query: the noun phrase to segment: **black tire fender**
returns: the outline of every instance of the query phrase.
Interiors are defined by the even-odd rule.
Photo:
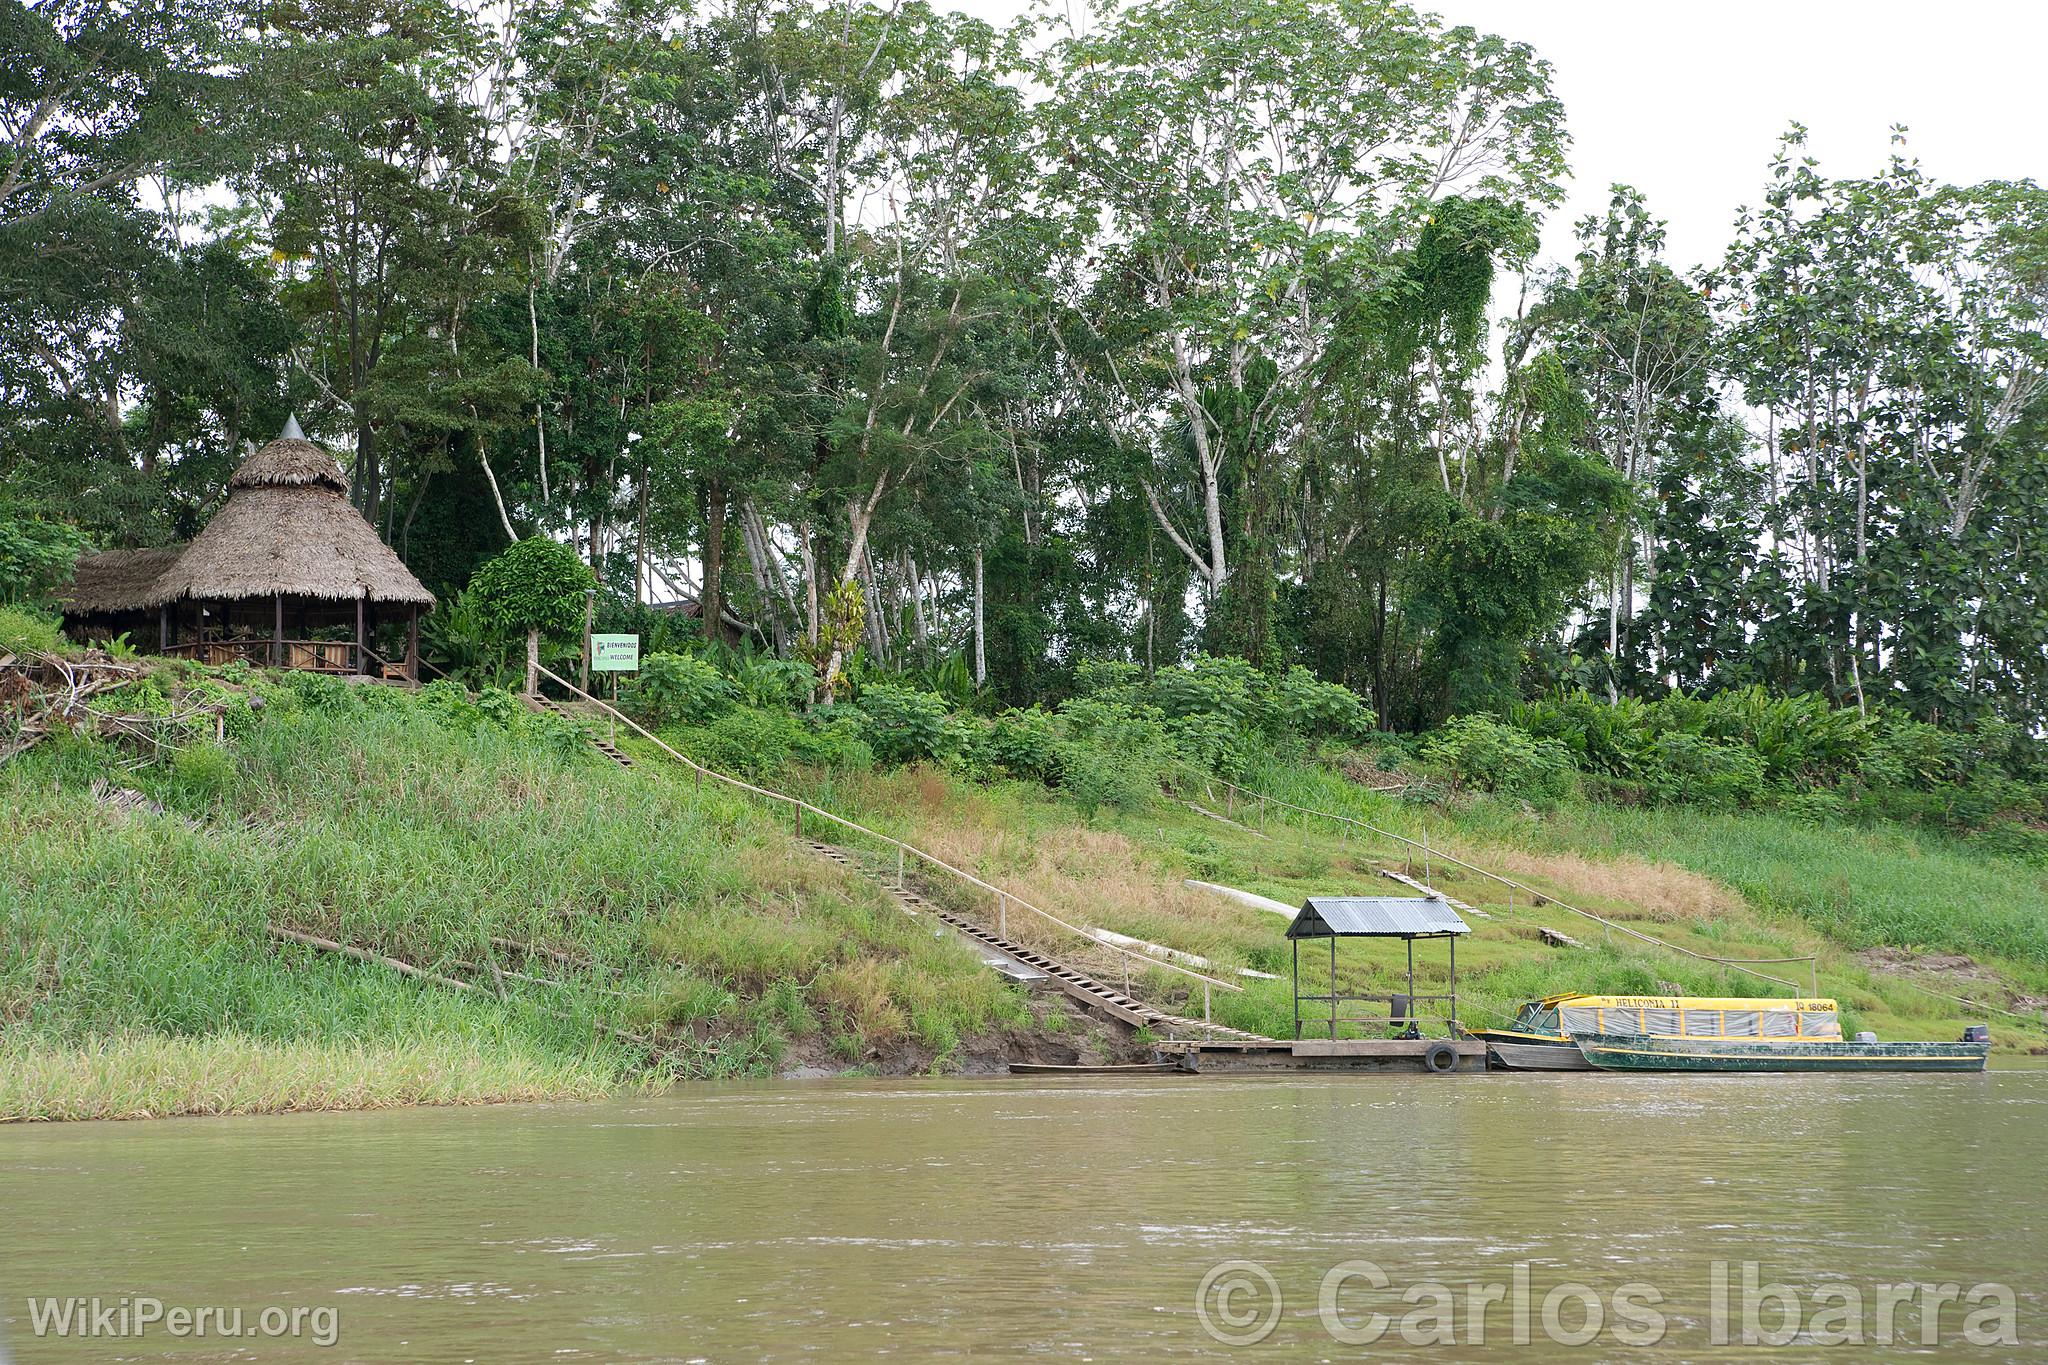
[[[1457,1069],[1460,1060],[1456,1049],[1451,1043],[1444,1041],[1437,1041],[1430,1044],[1423,1055],[1423,1067],[1432,1074],[1449,1074]]]

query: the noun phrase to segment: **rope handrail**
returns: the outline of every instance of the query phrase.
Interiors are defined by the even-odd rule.
[[[1654,946],[1695,959],[1726,966],[1743,973],[1798,990],[1797,982],[1743,964],[1782,965],[1803,962],[1808,964],[1813,978],[1812,990],[1817,994],[1817,957],[1812,955],[1774,959],[1731,959],[1701,953],[1661,939],[1572,904],[1515,879],[1498,874],[1418,841],[1347,815],[1304,807],[1264,793],[1250,790],[1219,776],[1213,779],[1240,794],[1309,815],[1340,821],[1423,851],[1429,856],[1455,865],[1500,884],[1523,891],[1535,901],[1547,901],[1567,911]]]
[[[1098,939],[1073,924],[1006,889],[994,885],[917,846],[865,826],[793,796],[744,781],[694,761],[609,704],[591,695],[543,665],[536,666],[539,673],[581,699],[598,707],[691,770],[733,788],[804,811],[894,848],[1040,917],[1094,945],[1150,967],[1161,968],[1202,982],[1207,986],[1242,993],[1245,988],[1144,954],[1134,953]]]

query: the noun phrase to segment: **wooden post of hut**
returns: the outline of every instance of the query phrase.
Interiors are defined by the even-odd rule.
[[[406,668],[407,677],[416,684],[420,679],[419,660],[419,609],[417,603],[410,606],[408,626]]]
[[[284,636],[284,602],[282,593],[273,594],[274,600],[274,629],[271,656],[272,667],[281,667],[284,662],[285,653]]]
[[[365,663],[365,606],[363,596],[358,596],[355,600],[355,641],[356,645],[355,658],[355,670],[359,675],[368,673]]]

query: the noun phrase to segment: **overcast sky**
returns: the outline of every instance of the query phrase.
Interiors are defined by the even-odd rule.
[[[1935,178],[1960,183],[1992,178],[2048,179],[2047,0],[1460,0],[1425,5],[1453,24],[1467,24],[1530,44],[1552,63],[1572,140],[1570,199],[1545,225],[1545,256],[1568,261],[1573,248],[1570,223],[1604,207],[1610,183],[1622,180],[1642,188],[1654,213],[1669,222],[1671,259],[1680,266],[1718,259],[1739,205],[1758,201],[1777,136],[1795,118],[1810,129],[1809,149],[1830,175],[1864,175],[1883,167],[1894,122],[1908,125],[1908,149]],[[999,23],[1023,11],[1025,0],[951,0],[951,6]]]

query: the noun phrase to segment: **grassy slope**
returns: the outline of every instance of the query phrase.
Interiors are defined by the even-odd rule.
[[[866,884],[798,853],[748,805],[656,773],[624,773],[557,737],[445,720],[402,694],[374,688],[336,713],[277,699],[212,762],[125,770],[107,745],[46,745],[0,772],[0,1119],[245,1111],[590,1095],[685,1075],[761,1073],[794,1049],[845,1064],[943,1064],[966,1037],[1018,1023],[1024,1007],[953,942],[935,941]],[[266,922],[342,941],[453,975],[489,961],[562,980],[560,990],[512,982],[504,1000],[411,983],[390,970],[267,939]],[[170,812],[117,815],[90,794],[95,777],[145,789]],[[522,963],[489,945],[493,936],[553,949],[587,966]],[[619,1036],[657,1034],[653,1051]]]
[[[1949,1038],[1985,1015],[1911,989],[1897,973],[1875,970],[1855,951],[1878,941],[1973,953],[1977,967],[1912,975],[1938,989],[1999,1004],[2048,991],[2048,913],[2038,872],[2015,862],[1962,855],[1943,842],[1906,832],[1806,826],[1782,817],[1570,807],[1546,816],[1487,801],[1447,813],[1418,811],[1309,766],[1272,764],[1251,781],[1306,806],[1353,812],[1383,827],[1510,873],[1542,890],[1705,955],[1748,959],[1818,955],[1820,991],[1840,997],[1852,1026],[1893,1038]],[[1424,866],[1422,856],[1316,819],[1236,811],[1264,834],[1237,830],[1174,801],[1090,822],[1046,791],[1017,783],[984,790],[930,772],[813,780],[821,802],[907,836],[996,882],[1025,891],[1060,916],[1202,954],[1225,966],[1288,972],[1284,920],[1181,885],[1189,877],[1226,883],[1292,903],[1313,892],[1405,893],[1377,869]],[[1693,994],[1806,994],[1804,965],[1764,969],[1799,982],[1797,991],[1631,941],[1553,905],[1537,909],[1490,881],[1434,864],[1433,884],[1489,913],[1458,951],[1467,1022],[1494,1022],[1517,1001],[1557,989],[1654,991],[1667,982]],[[1243,1027],[1282,1036],[1292,1028],[1288,982],[1248,982],[1245,994],[1215,996],[1217,1017]],[[1339,953],[1346,990],[1401,990],[1405,964],[1400,945],[1347,944]],[[1991,1015],[1995,1040],[2009,1054],[2043,1045],[2043,1028]],[[1418,947],[1418,991],[1441,990],[1449,975],[1442,946]],[[1587,944],[1590,952],[1544,945],[1537,932],[1547,925]],[[1328,962],[1319,952],[1303,975],[1321,985]],[[1174,994],[1186,985],[1155,973],[1150,988]],[[1221,812],[1221,790],[1201,804]]]

